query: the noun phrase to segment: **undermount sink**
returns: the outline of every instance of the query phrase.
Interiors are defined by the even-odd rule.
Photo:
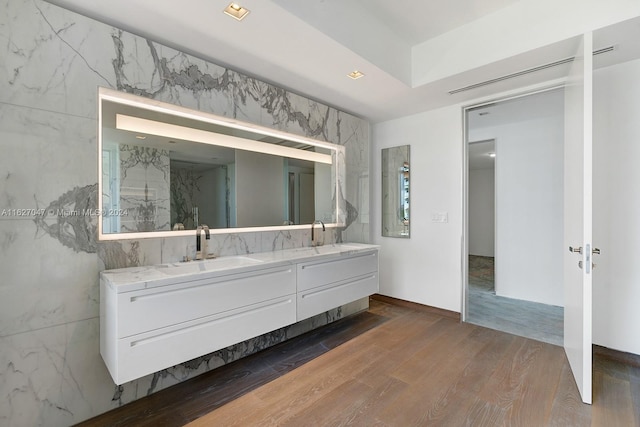
[[[259,264],[263,262],[262,260],[244,256],[232,256],[212,259],[173,263],[159,265],[158,271],[168,275],[174,275],[191,274],[201,272],[213,271],[223,269],[236,268],[249,266]]]
[[[331,245],[324,246],[316,246],[306,247],[294,249],[296,253],[323,254],[330,253],[337,253],[335,246]],[[343,252],[347,251],[360,249],[359,247],[342,244],[339,245],[340,251],[337,252]]]

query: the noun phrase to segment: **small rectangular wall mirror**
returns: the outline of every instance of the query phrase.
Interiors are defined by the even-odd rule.
[[[410,145],[382,149],[382,236],[389,237],[410,238],[410,210],[409,206],[410,198]]]

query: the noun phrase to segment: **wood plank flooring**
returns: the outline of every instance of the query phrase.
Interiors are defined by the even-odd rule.
[[[634,364],[640,358],[629,356],[632,363],[620,363],[615,353],[602,349],[594,354],[594,402],[592,406],[582,404],[562,348],[549,344],[454,320],[440,315],[371,299],[369,310],[208,373],[91,420],[83,425],[221,426],[423,426],[640,426],[640,363]]]

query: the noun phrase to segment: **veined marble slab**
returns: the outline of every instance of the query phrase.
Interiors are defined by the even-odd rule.
[[[43,1],[0,0],[0,141],[2,152],[0,160],[0,209],[42,209],[41,215],[27,217],[5,216],[0,218],[0,387],[0,426],[68,426],[107,411],[366,308],[366,298],[273,332],[119,386],[113,384],[99,354],[99,300],[98,271],[105,269],[178,262],[186,254],[195,254],[195,242],[192,236],[115,241],[96,241],[97,215],[71,215],[97,209],[97,87],[106,87],[257,124],[335,143],[345,147],[338,160],[346,163],[346,174],[337,177],[343,227],[326,229],[325,242],[369,241],[369,125],[365,120],[240,73],[80,15]],[[219,256],[258,256],[254,253],[295,249],[310,244],[310,227],[304,229],[221,234],[211,235],[209,250]]]
[[[161,264],[141,267],[134,267],[102,271],[100,275],[101,279],[118,293],[129,292],[137,290],[169,285],[182,282],[185,277],[202,278],[233,273],[240,273],[257,269],[272,267],[289,263],[355,254],[379,248],[378,245],[349,243],[345,244],[335,244],[313,247],[307,247],[239,256],[228,256],[207,260]]]

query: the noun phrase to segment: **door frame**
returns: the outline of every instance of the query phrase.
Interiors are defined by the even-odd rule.
[[[535,87],[521,88],[502,95],[498,94],[492,97],[478,101],[473,101],[462,106],[461,110],[463,127],[462,144],[463,165],[462,172],[462,200],[463,216],[461,238],[461,263],[462,279],[461,283],[462,291],[461,311],[460,322],[466,322],[468,317],[468,307],[469,289],[468,280],[469,268],[468,264],[469,248],[469,181],[468,183],[469,175],[468,130],[467,113],[471,110],[497,103],[521,98],[558,89],[564,88],[566,83],[566,77],[549,82],[544,83]],[[497,224],[495,227],[494,234],[497,232]]]

